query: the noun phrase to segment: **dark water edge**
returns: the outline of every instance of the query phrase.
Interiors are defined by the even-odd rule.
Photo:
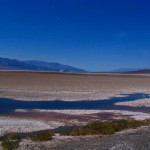
[[[144,112],[150,113],[150,108],[142,107],[137,108],[133,107],[125,106],[118,106],[114,105],[114,103],[128,101],[134,101],[139,99],[150,98],[150,94],[139,93],[136,93],[132,94],[121,94],[126,97],[114,97],[109,99],[99,100],[95,100],[69,101],[63,101],[59,100],[51,101],[24,101],[8,99],[4,98],[0,98],[0,114],[8,114],[12,112],[13,110],[18,109],[52,109],[50,110],[59,109],[86,109],[91,110],[89,109],[102,110],[128,110]]]

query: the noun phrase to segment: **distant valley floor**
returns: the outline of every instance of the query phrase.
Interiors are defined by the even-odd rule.
[[[143,93],[150,94],[150,77],[141,75],[123,75],[101,74],[83,74],[61,73],[36,72],[6,71],[0,71],[0,98],[6,98],[31,101],[38,100],[46,101],[47,100],[61,100],[66,101],[89,100],[98,100],[107,99],[113,97],[120,96],[120,94]]]

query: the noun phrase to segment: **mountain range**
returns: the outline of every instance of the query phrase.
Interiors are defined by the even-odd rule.
[[[54,62],[38,61],[34,60],[22,61],[15,59],[4,58],[0,57],[0,70],[19,70],[36,71],[40,71],[57,72],[72,72],[83,73],[87,72],[87,71],[83,69],[77,68],[71,66],[58,63]],[[122,69],[115,70],[112,72],[132,73],[150,73],[150,69],[133,68],[124,68]]]
[[[41,71],[58,72],[79,72],[83,73],[88,71],[81,69],[73,67],[68,65],[64,65],[59,63],[52,62],[38,61],[33,60],[25,61],[21,61],[16,59],[12,59],[4,58],[0,57],[0,70],[22,70],[37,71]]]

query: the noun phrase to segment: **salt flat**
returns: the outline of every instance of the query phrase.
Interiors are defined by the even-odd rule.
[[[66,101],[89,100],[100,100],[107,99],[113,97],[124,97],[127,95],[121,95],[119,94],[141,93],[145,93],[150,94],[150,77],[141,75],[126,75],[98,74],[77,74],[57,73],[35,72],[0,71],[0,98],[8,98],[18,100],[35,101],[44,100],[42,101],[61,100]],[[5,117],[0,117],[0,134],[4,134],[4,132],[28,132],[42,130],[47,129],[56,128],[63,125],[65,121],[77,121],[78,124],[80,120],[81,121],[85,121],[89,118],[88,120],[101,119],[104,114],[102,113],[107,113],[112,114],[112,119],[116,119],[119,117],[126,116],[133,119],[141,120],[145,119],[150,118],[148,113],[128,111],[118,110],[86,110],[84,109],[80,110],[74,109],[76,110],[43,110],[33,109],[34,113],[30,115],[30,111],[23,109],[16,109],[15,111],[18,115],[19,113],[25,118]],[[147,100],[138,100],[138,104],[142,102],[146,104]],[[52,116],[54,112],[56,117],[57,115],[58,120],[56,121]],[[43,116],[45,113],[47,116],[47,121],[45,121]],[[98,114],[95,119],[94,114]],[[78,122],[78,117],[81,117]],[[65,115],[59,115],[63,113]],[[88,114],[93,114],[92,116]],[[33,117],[35,119],[30,119]],[[66,120],[63,118],[67,118]],[[52,113],[52,115],[49,114]],[[63,122],[60,121],[63,120]]]
[[[5,71],[0,71],[0,98],[9,98],[19,100],[62,100],[66,101],[87,100],[96,100],[107,99],[111,97],[120,96],[120,94],[141,93],[146,93],[150,94],[150,77],[142,75],[124,75],[118,74],[120,75],[108,74],[75,74],[59,73],[37,72]]]

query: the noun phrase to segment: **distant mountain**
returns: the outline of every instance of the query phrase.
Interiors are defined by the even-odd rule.
[[[57,63],[52,62],[38,61],[31,60],[29,61],[20,61],[20,60],[4,58],[0,57],[0,70],[27,70],[38,71],[42,71],[59,72],[87,72],[87,71],[67,65],[65,65]]]
[[[130,71],[127,73],[131,73],[142,74],[150,74],[150,69],[144,69],[140,70],[134,71]]]
[[[118,69],[111,71],[114,72],[126,72],[133,71],[142,70],[142,68],[120,68],[122,69]]]
[[[127,73],[140,74],[150,73],[150,69],[134,68],[124,68],[122,69],[115,70],[112,72],[123,73]]]

